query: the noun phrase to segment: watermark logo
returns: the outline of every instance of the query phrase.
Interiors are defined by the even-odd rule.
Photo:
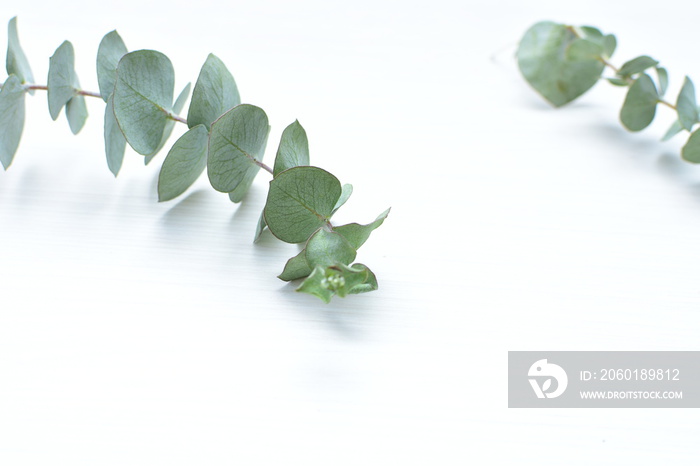
[[[563,368],[556,364],[548,363],[547,359],[541,359],[532,364],[528,372],[529,382],[538,398],[555,398],[560,396],[566,390],[568,383],[568,378],[566,373]],[[556,384],[552,391],[552,383],[553,379]]]

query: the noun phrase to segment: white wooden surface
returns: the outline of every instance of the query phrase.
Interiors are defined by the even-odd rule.
[[[117,180],[108,172],[102,150],[102,102],[89,101],[90,121],[78,137],[71,136],[63,116],[51,123],[43,93],[29,99],[26,132],[13,166],[0,179],[0,465],[459,464],[534,464],[541,465],[698,464],[698,415],[696,410],[507,410],[507,350],[698,350],[699,311],[700,168],[679,161],[681,141],[657,142],[674,116],[662,108],[654,125],[640,134],[627,134],[616,120],[624,92],[602,84],[572,106],[553,111],[522,82],[512,58],[516,42],[529,25],[541,19],[596,25],[619,36],[617,63],[646,52],[667,64],[675,92],[686,74],[700,78],[695,29],[700,7],[692,2],[497,2],[413,1],[297,2],[183,1],[36,2],[3,6],[4,23],[17,13],[22,43],[39,81],[45,79],[49,56],[65,38],[75,43],[78,73],[85,89],[97,89],[93,62],[100,37],[116,27],[130,49],[155,48],[173,59],[179,88],[195,78],[209,51],[221,57],[235,75],[244,101],[264,107],[273,127],[266,161],[271,162],[281,130],[297,117],[309,133],[313,161],[356,187],[338,220],[368,222],[390,205],[391,215],[357,256],[377,272],[381,290],[325,305],[274,278],[297,249],[267,237],[258,245],[250,244],[268,180],[262,173],[245,203],[237,207],[208,187],[205,176],[180,200],[157,204],[155,187],[161,156],[148,167],[131,151]]]

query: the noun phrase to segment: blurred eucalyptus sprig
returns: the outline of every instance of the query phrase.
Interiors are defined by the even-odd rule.
[[[546,21],[535,24],[525,32],[517,51],[517,60],[521,73],[531,86],[555,107],[560,107],[576,99],[593,87],[599,80],[604,79],[616,86],[628,88],[619,116],[622,125],[631,132],[641,131],[653,122],[658,105],[663,105],[671,109],[677,114],[677,118],[661,139],[665,141],[685,130],[691,134],[682,149],[682,158],[692,163],[700,163],[700,128],[695,128],[700,121],[699,111],[693,82],[686,76],[675,102],[665,100],[669,79],[667,70],[651,57],[644,55],[631,59],[618,68],[609,61],[615,51],[617,43],[615,35],[605,34],[595,27],[585,26],[578,27]],[[602,76],[607,67],[612,71],[612,76]],[[648,72],[654,70],[655,80]]]
[[[310,166],[308,139],[304,129],[297,120],[283,131],[272,169],[262,162],[270,129],[266,113],[259,107],[242,103],[235,80],[222,61],[211,53],[207,58],[195,84],[186,118],[180,115],[191,92],[189,83],[174,100],[174,71],[171,61],[162,53],[151,50],[129,51],[116,30],[108,33],[99,44],[96,63],[99,92],[90,92],[81,88],[74,66],[74,49],[70,42],[64,41],[50,58],[47,85],[36,84],[28,61],[20,45],[16,17],[9,21],[6,69],[9,76],[0,89],[0,161],[6,171],[11,164],[20,142],[25,120],[25,96],[39,90],[47,91],[49,112],[55,121],[63,109],[72,132],[76,134],[83,128],[88,115],[85,97],[95,97],[105,102],[104,125],[105,152],[109,169],[116,176],[121,168],[127,142],[148,164],[165,145],[177,122],[187,124],[188,130],[172,146],[163,162],[158,181],[159,202],[171,200],[185,192],[206,169],[213,189],[227,194],[232,202],[241,203],[261,168],[272,176],[266,202],[257,226],[254,241],[258,240],[265,229],[284,242],[305,244],[303,250],[287,262],[279,278],[286,281],[305,279],[296,290],[314,295],[328,303],[332,297],[372,291],[378,288],[376,277],[364,264],[353,263],[359,248],[389,215],[389,208],[368,225],[353,223],[337,226],[331,223],[331,216],[351,197],[352,184],[342,185],[334,175],[318,167]]]

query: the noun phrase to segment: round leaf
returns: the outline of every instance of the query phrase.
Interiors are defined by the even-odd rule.
[[[18,76],[14,75],[10,75],[5,82],[0,90],[0,161],[6,170],[12,162],[20,141],[23,130],[25,118],[25,92]]]
[[[76,95],[69,100],[66,105],[66,116],[68,120],[70,128],[73,134],[77,134],[83,127],[88,117],[88,113],[84,95]]]
[[[647,74],[641,74],[630,87],[628,91],[620,113],[620,119],[623,125],[630,131],[639,131],[645,128],[653,121],[655,114],[658,101],[658,94],[653,81]]]
[[[234,78],[220,59],[211,53],[202,67],[197,81],[194,88],[187,118],[188,126],[191,128],[203,123],[209,131],[212,123],[228,110],[240,104],[240,96]]]
[[[77,79],[74,68],[74,50],[72,44],[68,41],[64,41],[56,50],[54,54],[50,59],[47,83],[48,93],[48,102],[51,118],[55,121],[58,117],[62,108],[76,95],[76,89]]]
[[[687,161],[694,163],[700,163],[700,129],[699,129],[692,133],[685,145],[682,149],[682,158]]]
[[[114,93],[114,114],[127,141],[141,155],[149,155],[157,151],[161,142],[173,101],[174,87],[174,72],[172,64],[168,58],[160,52],[149,50],[141,50],[126,54],[121,59],[117,68],[117,75]]]
[[[208,131],[204,125],[199,125],[186,132],[178,139],[170,150],[161,168],[158,181],[158,191],[159,201],[166,201],[177,197],[189,188],[201,174],[206,166],[207,156]]]
[[[114,30],[105,35],[99,44],[96,63],[98,84],[101,95],[104,101],[107,102],[107,100],[114,90],[117,72],[117,67],[120,60],[128,51],[122,39],[119,35],[116,30]]]
[[[310,161],[308,140],[307,135],[304,129],[297,120],[285,128],[282,134],[273,169],[274,176],[285,170],[296,166],[309,165]]]
[[[8,25],[8,46],[6,60],[6,68],[8,75],[16,75],[19,79],[21,83],[34,83],[34,78],[29,63],[20,45],[17,27],[17,18],[13,16]]]
[[[108,166],[111,172],[116,176],[121,168],[125,151],[126,141],[118,125],[114,115],[113,104],[113,95],[110,95],[105,108],[104,127],[105,150]]]
[[[695,90],[694,87],[693,82],[686,76],[681,90],[678,96],[676,106],[678,115],[678,119],[684,129],[691,131],[693,126],[698,122],[698,113]]]
[[[341,195],[341,185],[337,178],[328,172],[317,167],[302,166],[289,169],[281,173],[271,181],[264,213],[266,223],[273,235],[283,241],[291,243],[300,243],[306,241],[313,232],[327,223],[337,202]]]
[[[520,70],[527,82],[546,99],[555,106],[559,107],[577,98],[596,84],[605,66],[598,58],[603,52],[603,46],[595,42],[577,37],[572,28],[551,22],[540,22],[531,27],[525,34],[518,48],[517,57]]]
[[[229,193],[232,202],[239,202],[243,199],[260,167],[270,129],[267,116],[261,108],[246,104],[242,104],[228,111],[212,124],[209,142],[209,150],[207,166],[208,176],[213,188],[219,191]]]

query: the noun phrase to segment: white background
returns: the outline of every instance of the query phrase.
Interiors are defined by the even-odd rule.
[[[531,24],[544,19],[596,26],[619,37],[614,64],[648,53],[669,67],[674,97],[685,74],[700,78],[696,39],[700,6],[694,2],[486,2],[361,0],[352,2],[181,1],[57,2],[37,1],[2,5],[3,23],[18,14],[20,38],[38,81],[45,83],[49,57],[65,38],[75,44],[78,74],[85,89],[97,90],[94,62],[100,38],[115,27],[131,50],[151,47],[173,59],[178,90],[196,77],[209,51],[220,57],[234,74],[244,101],[264,107],[273,127],[265,161],[271,165],[282,128],[298,118],[309,134],[312,162],[355,186],[354,196],[337,215],[338,222],[368,222],[390,205],[391,216],[361,250],[358,259],[376,271],[381,290],[324,304],[275,278],[297,248],[266,236],[257,246],[251,242],[268,180],[262,172],[244,204],[237,206],[208,186],[205,175],[184,197],[157,204],[156,180],[165,151],[148,166],[131,150],[116,181],[108,171],[102,150],[102,102],[90,98],[88,125],[74,138],[63,116],[52,123],[43,92],[29,99],[24,137],[12,167],[0,177],[0,465],[36,465],[531,464],[541,465],[696,464],[700,455],[697,410],[516,410],[507,408],[507,350],[699,350],[700,169],[679,160],[682,135],[666,144],[657,141],[675,117],[662,107],[654,124],[640,134],[628,134],[616,119],[625,92],[603,83],[566,109],[553,110],[521,80],[512,56],[518,40]]]

